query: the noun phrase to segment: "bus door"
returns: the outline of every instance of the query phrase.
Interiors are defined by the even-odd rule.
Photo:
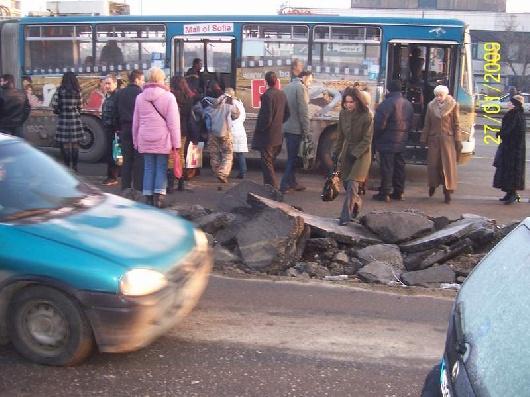
[[[455,77],[457,61],[457,44],[452,42],[414,41],[390,40],[388,51],[388,63],[387,86],[392,79],[401,80],[405,97],[412,102],[414,109],[414,122],[409,142],[418,143],[428,103],[434,98],[434,88],[438,85],[446,85],[453,96],[455,92]]]
[[[211,93],[211,87],[214,82],[218,82],[223,90],[228,87],[235,88],[236,67],[235,58],[235,38],[227,36],[183,36],[174,38],[173,47],[172,72],[174,75],[185,76],[188,71],[191,67],[194,59],[197,58],[201,59],[203,67],[200,78],[200,88],[202,92],[207,95]]]

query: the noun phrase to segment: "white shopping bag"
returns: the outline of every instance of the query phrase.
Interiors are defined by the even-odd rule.
[[[185,168],[202,168],[202,162],[203,154],[204,142],[200,142],[195,146],[191,141],[188,146],[188,151],[187,151]]]

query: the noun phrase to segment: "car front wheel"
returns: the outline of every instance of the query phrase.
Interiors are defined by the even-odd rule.
[[[9,336],[14,346],[19,353],[28,359],[39,364],[62,366],[68,366],[78,364],[88,357],[94,348],[94,341],[91,328],[79,304],[58,290],[42,286],[34,286],[25,288],[16,294],[10,304],[8,314],[8,328]]]

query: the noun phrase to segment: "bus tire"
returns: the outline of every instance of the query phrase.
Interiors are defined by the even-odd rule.
[[[98,118],[90,115],[81,115],[84,132],[84,137],[80,144],[79,157],[81,161],[92,163],[95,163],[101,160],[105,155],[107,148],[106,132],[102,123]]]
[[[332,127],[323,132],[319,140],[317,151],[317,166],[320,171],[327,173],[331,170],[333,166],[333,162],[332,158],[336,143],[338,139],[338,133],[335,127]]]

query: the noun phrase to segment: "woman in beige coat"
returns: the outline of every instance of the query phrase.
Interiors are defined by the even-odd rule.
[[[347,88],[343,94],[342,109],[339,115],[338,130],[338,140],[334,157],[338,161],[340,174],[346,188],[346,195],[339,221],[339,225],[346,225],[360,213],[362,201],[358,193],[359,189],[359,184],[365,181],[368,175],[371,162],[371,145],[373,133],[373,117],[365,103],[362,93],[357,88]]]
[[[448,87],[439,85],[434,90],[435,98],[428,104],[423,131],[421,137],[421,142],[428,145],[427,161],[429,196],[433,196],[437,187],[441,184],[443,188],[445,203],[449,204],[451,200],[451,194],[457,187],[457,158],[462,148],[461,139],[459,127],[458,105],[453,97],[449,95]]]

